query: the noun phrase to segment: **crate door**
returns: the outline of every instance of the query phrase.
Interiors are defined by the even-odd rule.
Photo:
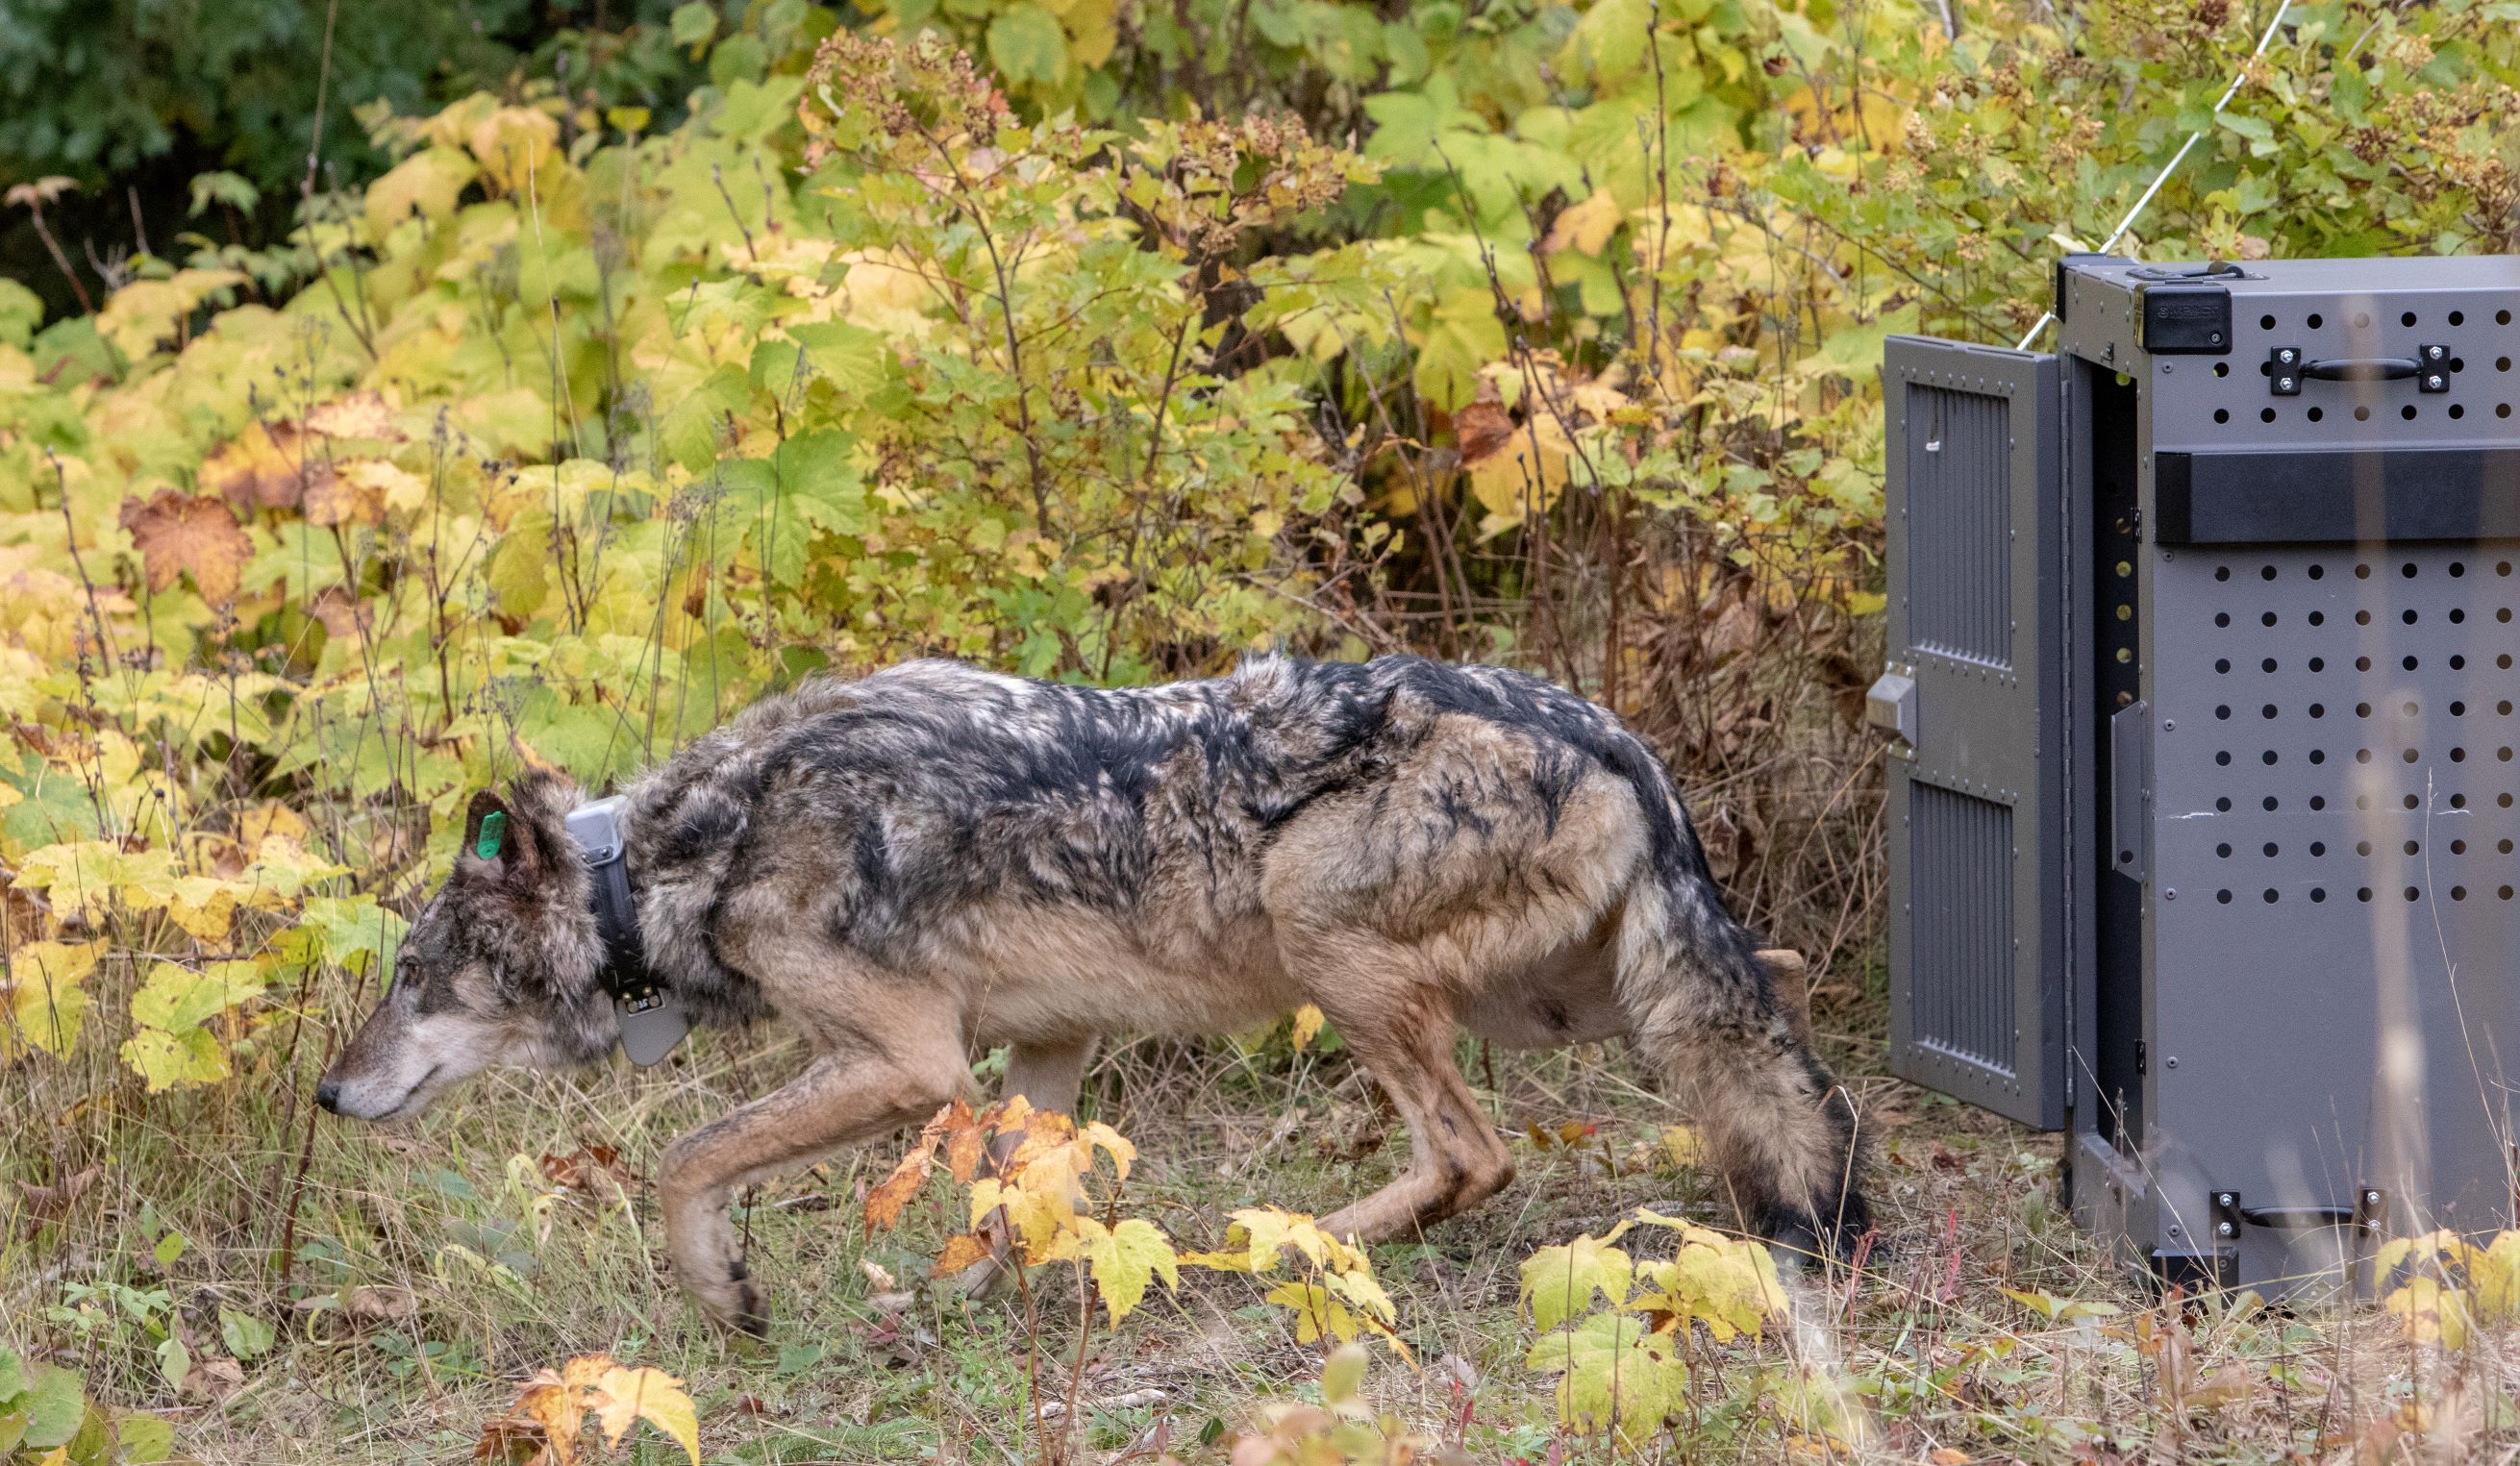
[[[2055,357],[1899,335],[1886,346],[1888,689],[1901,702],[1888,777],[1891,901],[1892,1070],[1903,1077],[2046,1130],[2062,1125],[2065,1099],[2063,681],[2064,548],[2060,495],[2058,369]]]

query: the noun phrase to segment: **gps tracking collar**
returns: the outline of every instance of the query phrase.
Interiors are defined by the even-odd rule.
[[[660,1061],[689,1031],[691,1024],[684,1006],[649,967],[639,931],[618,816],[624,800],[617,795],[583,805],[566,815],[563,826],[582,852],[592,877],[593,911],[606,954],[598,981],[616,1005],[621,1047],[633,1063],[645,1067]]]

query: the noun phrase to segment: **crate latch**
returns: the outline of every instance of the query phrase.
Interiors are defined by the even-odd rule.
[[[2139,883],[2148,881],[2150,846],[2151,764],[2151,737],[2148,703],[2138,699],[2113,714],[2110,731],[2111,767],[2110,772],[2111,803],[2110,836],[2113,868]]]

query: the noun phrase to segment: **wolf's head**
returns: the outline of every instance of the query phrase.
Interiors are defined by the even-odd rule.
[[[494,1065],[553,1067],[601,1059],[614,1043],[617,1019],[598,981],[603,948],[590,908],[590,876],[562,822],[581,796],[576,786],[559,776],[533,773],[512,784],[505,799],[488,789],[474,795],[453,871],[416,918],[397,955],[390,988],[318,1085],[317,1099],[324,1107],[353,1118],[381,1121],[413,1117],[461,1079]]]

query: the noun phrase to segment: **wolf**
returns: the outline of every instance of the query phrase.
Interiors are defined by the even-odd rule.
[[[645,963],[698,1022],[739,1025],[775,1015],[801,1030],[813,1055],[791,1082],[671,1142],[656,1176],[675,1274],[708,1316],[756,1335],[766,1328],[765,1295],[741,1257],[725,1208],[735,1188],[923,1120],[970,1085],[972,1052],[1007,1045],[1006,1090],[1041,1109],[1072,1111],[1093,1042],[1106,1034],[1219,1035],[1317,1005],[1390,1099],[1413,1146],[1397,1178],[1324,1220],[1331,1233],[1371,1241],[1412,1234],[1506,1186],[1513,1161],[1454,1062],[1461,1029],[1507,1046],[1555,1046],[1627,1037],[1677,1084],[1746,1223],[1791,1248],[1844,1250],[1869,1227],[1856,1112],[1720,895],[1670,775],[1643,742],[1599,705],[1510,669],[1391,656],[1351,664],[1267,654],[1221,677],[1120,690],[1049,684],[933,659],[797,687],[760,701],[624,787],[620,820]],[[587,866],[562,823],[586,796],[564,777],[535,772],[472,797],[455,868],[411,923],[389,991],[319,1083],[322,1106],[364,1121],[413,1117],[464,1077],[496,1064],[550,1068],[600,1062],[617,1039]]]

